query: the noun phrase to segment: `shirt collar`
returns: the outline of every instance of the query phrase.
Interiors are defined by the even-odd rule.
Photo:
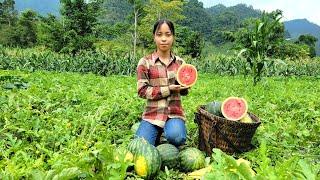
[[[156,52],[158,51],[154,51],[152,54],[152,60],[154,63],[158,60],[160,60],[159,57],[158,53]],[[170,59],[169,64],[176,59],[175,56],[171,50],[170,55]]]

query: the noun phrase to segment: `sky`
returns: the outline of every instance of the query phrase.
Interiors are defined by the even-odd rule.
[[[320,0],[199,0],[197,1],[203,2],[204,7],[206,8],[211,7],[218,4],[222,4],[228,7],[236,5],[241,3],[243,4],[252,5],[254,9],[258,9],[263,10],[270,12],[277,9],[281,9],[283,12],[283,20],[286,21],[294,19],[306,19],[315,24],[320,25]]]

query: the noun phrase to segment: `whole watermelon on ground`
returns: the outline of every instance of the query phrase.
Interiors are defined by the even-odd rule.
[[[135,134],[138,129],[140,125],[140,122],[138,122],[134,123],[131,127],[131,131]]]
[[[161,144],[157,146],[157,148],[159,152],[161,159],[162,164],[162,168],[165,168],[163,167],[167,166],[167,168],[172,169],[177,168],[179,159],[178,161],[179,150],[174,145],[165,143],[167,144]]]
[[[128,146],[128,150],[132,153],[134,157],[133,159],[134,165],[134,169],[137,175],[145,179],[151,179],[156,176],[160,169],[161,165],[161,158],[159,153],[157,149],[152,145],[148,143],[145,139],[141,138],[135,138],[130,142]]]
[[[198,149],[193,147],[188,147],[180,152],[179,155],[180,165],[180,169],[185,172],[189,172],[200,169],[205,167],[205,157],[203,153]]]

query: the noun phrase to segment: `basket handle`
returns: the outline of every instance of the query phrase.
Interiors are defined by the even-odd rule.
[[[217,123],[213,123],[209,137],[209,142],[210,148],[211,150],[214,146],[215,147],[211,138],[212,138],[212,134],[214,130],[215,129],[218,133],[222,135],[223,139],[230,145],[231,145],[234,150],[238,153],[243,153],[243,151],[236,147],[227,137],[224,133],[220,131],[216,124]]]

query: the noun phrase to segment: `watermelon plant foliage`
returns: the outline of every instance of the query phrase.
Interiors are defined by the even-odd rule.
[[[59,179],[93,179],[106,178],[137,179],[135,172],[126,170],[131,164],[125,160],[124,151],[133,137],[133,133],[130,128],[135,122],[139,121],[145,103],[139,99],[136,93],[136,77],[119,75],[102,76],[65,72],[60,73],[56,72],[40,71],[31,72],[15,70],[0,70],[0,172],[0,179],[19,179],[23,178],[32,179],[50,179],[55,177]],[[262,121],[253,139],[253,143],[257,148],[237,156],[232,156],[216,153],[212,156],[210,164],[216,169],[222,168],[231,169],[237,168],[237,172],[225,171],[225,176],[245,177],[246,172],[233,165],[233,159],[243,158],[251,162],[252,168],[260,179],[271,179],[276,176],[285,179],[313,179],[318,176],[320,168],[318,134],[320,126],[320,115],[318,99],[320,92],[320,83],[318,77],[271,77],[265,78],[253,88],[251,81],[241,76],[219,76],[211,74],[199,74],[199,78],[186,97],[182,99],[187,119],[188,137],[187,146],[197,147],[197,126],[194,122],[194,113],[199,105],[204,105],[215,100],[220,101],[231,95],[244,97],[249,105],[249,111],[257,115]],[[167,179],[184,178],[185,174],[175,169],[163,169],[155,179]],[[11,82],[22,82],[28,84],[28,88],[19,88],[5,89],[4,85]]]

